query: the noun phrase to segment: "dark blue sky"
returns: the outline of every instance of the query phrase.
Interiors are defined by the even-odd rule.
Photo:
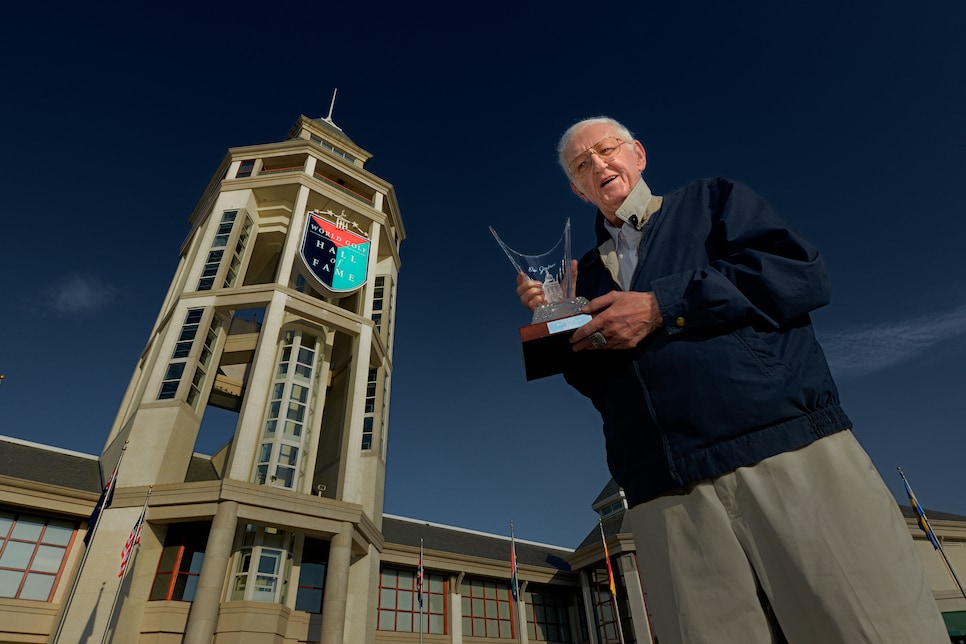
[[[625,122],[648,150],[645,179],[660,194],[700,176],[719,175],[746,182],[765,196],[823,252],[835,287],[833,303],[814,317],[857,433],[891,488],[905,503],[895,466],[902,466],[926,508],[966,514],[960,474],[966,430],[963,396],[966,317],[963,192],[966,152],[966,4],[953,0],[913,4],[896,2],[562,3],[541,10],[516,3],[399,5],[286,2],[247,4],[168,3],[155,9],[41,5],[10,8],[0,28],[2,232],[0,236],[0,374],[0,433],[89,453],[99,452],[173,274],[189,214],[228,147],[280,141],[299,116],[325,117],[333,89],[339,88],[333,119],[352,139],[375,155],[367,168],[395,185],[407,234],[402,253],[389,441],[386,512],[502,534],[513,519],[517,537],[574,547],[596,523],[589,506],[607,479],[598,417],[558,378],[526,383],[515,329],[529,320],[513,294],[513,270],[486,228],[491,224],[517,250],[544,250],[555,242],[566,218],[572,221],[575,253],[590,245],[592,211],[572,195],[555,161],[556,138],[576,119],[605,113]]]

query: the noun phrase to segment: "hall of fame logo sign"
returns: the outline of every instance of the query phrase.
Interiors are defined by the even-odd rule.
[[[307,212],[307,220],[300,248],[300,256],[305,267],[309,273],[323,289],[331,294],[339,296],[348,294],[360,288],[366,283],[368,275],[368,263],[371,243],[366,234],[358,225],[348,220],[342,215],[337,215],[330,211],[321,211],[316,210]],[[350,226],[359,232],[349,231]]]

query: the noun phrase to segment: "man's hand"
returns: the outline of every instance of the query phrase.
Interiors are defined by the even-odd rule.
[[[546,303],[544,296],[543,286],[540,281],[526,279],[524,273],[520,272],[517,276],[517,287],[516,292],[522,304],[532,312],[540,305]]]
[[[613,291],[592,300],[582,311],[593,316],[592,321],[578,328],[571,337],[572,348],[576,351],[592,348],[607,349],[625,349],[634,348],[648,335],[662,326],[663,321],[654,292],[634,292]],[[596,333],[600,333],[607,344],[601,344],[599,337],[596,348],[589,337]]]
[[[542,283],[535,280],[528,280],[522,271],[517,276],[517,287],[516,292],[522,304],[532,312],[539,306],[547,303],[544,294]],[[574,298],[576,285],[578,260],[571,260],[572,282],[571,287],[570,298]]]

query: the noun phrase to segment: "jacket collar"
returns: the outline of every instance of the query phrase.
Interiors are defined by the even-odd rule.
[[[616,212],[617,217],[627,224],[632,225],[641,230],[653,214],[660,209],[663,200],[662,196],[654,195],[642,177]],[[605,225],[605,218],[598,208],[595,229],[598,245],[601,245],[612,238]]]

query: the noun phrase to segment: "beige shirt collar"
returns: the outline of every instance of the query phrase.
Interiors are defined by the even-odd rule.
[[[651,215],[659,209],[662,202],[662,197],[653,195],[643,178],[633,188],[615,214],[621,220],[634,226],[637,230],[641,230]]]
[[[642,178],[635,186],[623,203],[616,212],[617,217],[635,228],[632,235],[633,240],[628,240],[635,248],[641,239],[643,227],[654,213],[661,208],[663,200],[661,196],[653,195],[646,183]],[[604,217],[604,225],[611,238],[602,244],[598,249],[605,265],[617,283],[623,283],[619,276],[621,271],[618,253],[618,236],[623,226],[619,227],[612,225],[608,219]],[[637,264],[636,252],[633,258],[627,258],[633,266]],[[629,266],[624,269],[628,274],[628,279],[633,269]]]

